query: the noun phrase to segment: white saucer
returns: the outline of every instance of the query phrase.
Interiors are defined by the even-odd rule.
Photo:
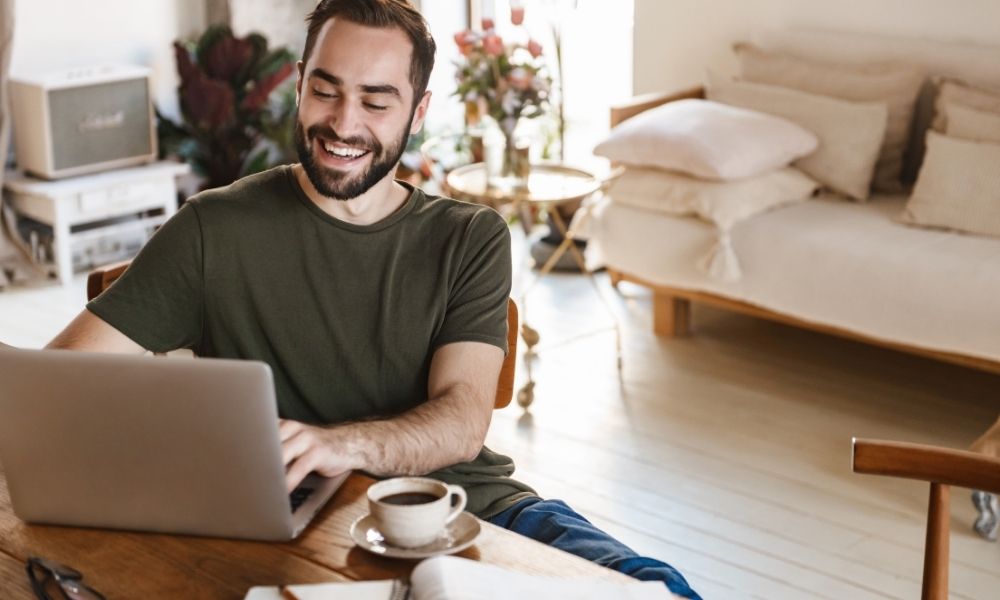
[[[451,554],[468,548],[480,534],[481,528],[477,519],[469,512],[463,512],[447,526],[445,534],[430,544],[414,548],[403,548],[388,544],[378,530],[373,517],[369,514],[359,518],[351,525],[350,535],[359,547],[375,554],[392,558],[419,559],[444,554]]]

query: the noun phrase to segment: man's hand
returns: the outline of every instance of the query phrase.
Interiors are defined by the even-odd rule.
[[[491,418],[498,374],[503,360],[503,352],[495,346],[478,342],[455,342],[441,347],[433,354],[428,383],[428,400],[401,414],[377,420],[346,423],[325,427],[317,427],[286,419],[279,422],[289,492],[312,471],[330,477],[352,470],[361,470],[376,476],[419,476],[461,462],[473,460],[481,450]]]
[[[333,477],[358,467],[351,463],[346,453],[341,448],[334,429],[318,427],[291,420],[279,420],[279,431],[282,443],[283,458],[286,470],[286,482],[289,492],[295,489],[309,473],[314,471],[325,477]]]

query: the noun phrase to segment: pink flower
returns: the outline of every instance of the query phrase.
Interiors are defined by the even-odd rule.
[[[504,53],[504,48],[502,38],[494,34],[488,34],[483,40],[483,48],[486,54],[493,56],[498,56]]]
[[[471,44],[472,42],[473,33],[467,30],[465,31],[461,31],[454,34],[454,39],[457,45],[460,47]]]
[[[522,25],[524,18],[525,10],[523,6],[512,6],[510,15],[512,24],[515,25]]]
[[[494,29],[495,25],[493,19],[489,18],[483,18],[481,23],[483,31],[489,31]]]
[[[529,40],[527,48],[533,58],[539,57],[542,53],[542,48],[541,44],[534,40]]]

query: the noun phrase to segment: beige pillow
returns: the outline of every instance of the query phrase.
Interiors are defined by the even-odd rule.
[[[750,177],[784,166],[816,149],[818,141],[814,134],[793,122],[770,115],[700,99],[684,99],[653,108],[625,121],[613,129],[608,137],[594,148],[593,153],[628,165],[654,167],[681,172],[711,180],[732,180]]]
[[[910,224],[943,228],[1000,237],[1000,143],[980,142],[951,138],[930,130],[927,137],[927,151],[913,192],[901,217],[901,221]]]
[[[946,79],[941,82],[935,101],[935,117],[931,127],[938,132],[947,132],[947,116],[946,105],[959,105],[987,112],[1000,113],[1000,91],[975,87],[955,80]]]
[[[815,152],[795,162],[795,166],[833,190],[860,201],[867,200],[874,169],[884,137],[888,110],[884,103],[858,103],[781,87],[745,82],[731,81],[709,72],[706,94],[709,99],[767,113],[788,119],[815,133],[821,142]]]
[[[924,70],[920,67],[892,62],[883,62],[863,64],[836,64],[804,59],[786,54],[766,51],[745,42],[734,47],[740,62],[741,78],[747,81],[775,85],[852,101],[884,101],[889,109],[885,136],[876,167],[873,183],[877,189],[885,191],[898,191],[902,189],[901,176],[904,154],[907,148],[916,99],[925,78]]]
[[[1000,143],[1000,113],[994,113],[982,111],[956,104],[946,104],[943,111],[946,118],[946,134],[950,137],[954,137],[976,141],[983,141]]]
[[[738,222],[782,205],[805,200],[814,194],[820,185],[796,169],[787,167],[750,178],[728,182],[709,181],[675,173],[654,169],[630,168],[611,185],[609,194],[614,202],[652,211],[675,215],[695,215],[723,229],[729,229]]]

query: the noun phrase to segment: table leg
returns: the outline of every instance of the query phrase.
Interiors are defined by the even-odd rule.
[[[55,254],[54,259],[56,264],[58,277],[60,284],[67,285],[71,283],[73,274],[71,250],[70,245],[70,227],[65,221],[57,216],[53,228],[53,242]]]
[[[525,354],[525,362],[529,361],[537,352],[533,349],[540,337],[537,331],[527,325],[527,294],[542,278],[552,270],[557,262],[565,252],[570,251],[582,274],[587,278],[612,321],[615,334],[616,366],[620,377],[622,373],[623,363],[620,325],[614,311],[603,294],[593,272],[587,269],[584,256],[575,245],[573,232],[569,230],[565,222],[559,214],[558,210],[552,210],[548,211],[557,230],[563,237],[562,241],[553,253],[540,268],[538,274],[522,293],[521,301],[522,313],[522,325],[521,334],[527,346],[527,350]],[[579,223],[584,224],[590,213],[588,206],[584,206],[580,209],[586,211],[580,218]],[[526,394],[531,393],[529,389]],[[529,382],[533,388],[533,383]]]

